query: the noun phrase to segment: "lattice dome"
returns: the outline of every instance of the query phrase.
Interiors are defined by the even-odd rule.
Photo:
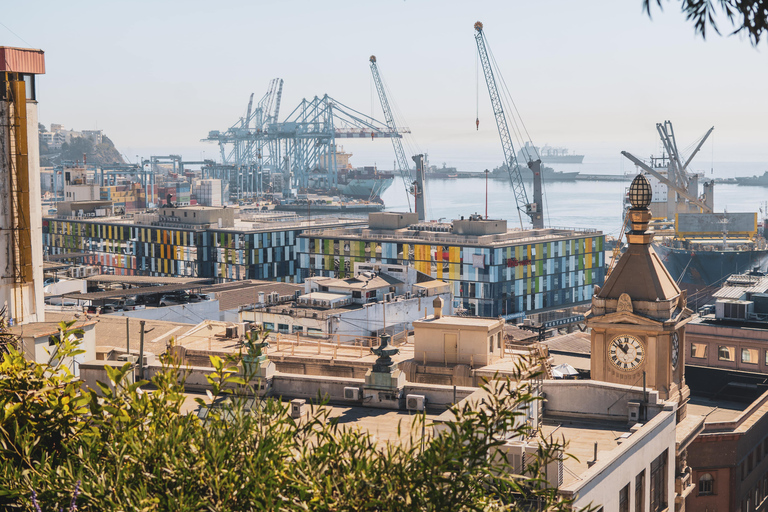
[[[629,189],[629,199],[633,208],[646,208],[650,205],[652,198],[652,192],[650,183],[644,175],[638,174],[633,180]]]

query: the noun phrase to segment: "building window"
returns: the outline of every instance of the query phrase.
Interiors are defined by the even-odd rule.
[[[629,483],[625,487],[620,490],[619,497],[619,512],[629,512],[630,508],[629,507]]]
[[[493,335],[488,338],[489,340],[489,352],[491,352],[492,353],[494,349],[494,337]]]
[[[696,358],[703,359],[707,357],[707,344],[701,343],[691,343],[691,358]]]
[[[765,352],[765,365],[768,366],[768,349],[766,349]]]
[[[278,324],[278,331],[281,333],[289,333],[289,325],[287,324]]]
[[[651,463],[650,472],[650,512],[660,512],[667,508],[667,451],[664,451],[660,456]]]
[[[742,363],[753,364],[758,364],[758,350],[749,348],[741,348],[741,359]]]
[[[641,473],[636,476],[635,483],[635,511],[640,511],[644,510],[644,501],[645,469]]]
[[[735,348],[727,346],[718,346],[718,360],[723,361],[735,361]]]
[[[270,332],[274,331],[274,323],[270,322],[264,322],[263,325],[264,329]]]
[[[698,491],[698,495],[709,495],[714,493],[714,479],[711,474],[705,473],[699,478]]]

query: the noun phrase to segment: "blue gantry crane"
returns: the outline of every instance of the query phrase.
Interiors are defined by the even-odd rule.
[[[503,105],[502,97],[500,96],[488,51],[482,23],[478,21],[474,24],[476,41],[479,57],[483,70],[504,154],[505,162],[509,175],[518,211],[518,215],[522,227],[523,223],[521,212],[526,214],[530,219],[534,229],[543,228],[543,206],[541,182],[541,160],[529,158],[528,167],[532,170],[534,187],[533,192],[534,199],[529,204],[528,197],[514,150],[512,139]]]

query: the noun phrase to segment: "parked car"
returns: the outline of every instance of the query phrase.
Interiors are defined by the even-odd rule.
[[[159,307],[184,304],[189,302],[189,295],[185,294],[167,294],[162,296],[159,302]]]

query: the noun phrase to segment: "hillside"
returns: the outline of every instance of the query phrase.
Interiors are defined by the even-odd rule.
[[[40,150],[41,166],[52,166],[61,164],[63,162],[82,162],[84,153],[86,155],[87,163],[95,165],[117,164],[121,164],[125,163],[124,159],[111,140],[106,135],[102,135],[102,143],[98,144],[94,144],[90,139],[82,137],[73,137],[69,143],[63,143],[60,150],[51,150],[44,141],[40,140]]]

